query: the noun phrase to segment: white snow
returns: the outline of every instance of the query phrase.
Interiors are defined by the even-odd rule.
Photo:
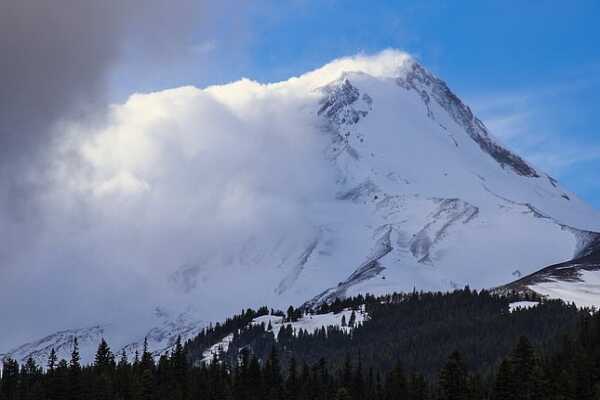
[[[584,271],[579,271],[580,275],[577,281],[562,281],[552,280],[548,282],[538,283],[530,287],[533,291],[550,298],[561,299],[568,303],[573,303],[580,307],[600,307],[600,271]]]
[[[184,313],[174,315],[160,308],[155,308],[152,313],[152,320],[155,325],[135,337],[124,337],[120,334],[119,327],[114,325],[100,325],[86,328],[65,330],[47,336],[39,340],[24,344],[5,353],[0,355],[0,363],[6,357],[10,357],[22,364],[31,356],[39,366],[46,367],[51,348],[55,350],[58,360],[62,359],[69,360],[74,348],[74,339],[77,337],[81,361],[83,365],[92,363],[98,347],[102,338],[106,339],[114,355],[118,359],[124,350],[129,361],[133,361],[136,354],[142,355],[144,339],[147,339],[148,351],[157,358],[163,354],[167,354],[175,346],[177,338],[181,337],[182,343],[198,335],[207,323],[199,319],[192,309],[187,309]]]
[[[338,327],[346,333],[350,333],[355,328],[360,325],[368,318],[363,305],[354,311],[355,317],[355,322],[353,326],[348,326],[353,310],[351,309],[345,309],[338,313],[310,314],[305,314],[295,322],[285,322],[284,317],[270,314],[253,319],[251,325],[259,325],[264,324],[266,330],[271,322],[271,330],[276,340],[281,328],[291,326],[295,335],[297,335],[301,329],[312,335],[316,330],[334,326]],[[220,342],[215,344],[205,351],[203,353],[201,362],[208,363],[212,361],[214,356],[218,356],[222,351],[226,353],[233,338],[233,333],[226,335]],[[344,317],[346,321],[346,326],[341,325]]]
[[[229,345],[233,339],[234,335],[233,334],[229,334],[225,337],[219,342],[215,344],[205,351],[203,353],[201,362],[205,363],[209,363],[213,360],[215,356],[218,357],[222,353],[228,352]]]
[[[536,306],[539,305],[539,302],[533,301],[521,301],[517,302],[514,302],[509,304],[509,311],[512,312],[516,310],[523,309],[528,309]]]
[[[354,327],[348,326],[342,326],[342,319],[345,318],[347,324],[350,320],[353,309],[346,309],[336,314],[334,313],[316,314],[306,314],[301,318],[294,322],[284,322],[284,317],[269,315],[259,317],[253,320],[252,324],[258,325],[264,323],[266,327],[271,322],[273,335],[277,338],[279,331],[282,327],[291,326],[296,335],[301,329],[311,334],[324,327],[335,326],[339,327],[348,334]],[[355,311],[355,326],[362,324],[366,317],[363,305],[361,308]]]

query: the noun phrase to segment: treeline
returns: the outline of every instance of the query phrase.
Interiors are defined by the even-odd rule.
[[[201,360],[203,351],[217,343],[227,334],[234,334],[227,350],[219,355],[221,360],[234,365],[241,349],[249,349],[260,359],[266,359],[275,343],[279,346],[281,363],[287,368],[291,358],[312,365],[324,357],[332,368],[342,368],[348,354],[357,356],[360,351],[363,366],[389,372],[400,359],[407,369],[416,371],[428,377],[434,377],[444,365],[448,355],[454,351],[459,351],[468,365],[483,376],[491,374],[521,336],[528,337],[534,345],[553,350],[557,348],[562,334],[573,332],[577,322],[589,312],[558,301],[544,301],[536,308],[510,313],[509,302],[523,299],[496,296],[487,291],[476,291],[467,288],[450,293],[426,293],[393,294],[376,297],[368,295],[339,300],[312,311],[319,314],[331,312],[338,313],[346,309],[353,309],[357,313],[365,311],[368,318],[349,333],[340,326],[323,327],[311,333],[302,328],[302,322],[295,324],[286,323],[275,334],[268,325],[244,324],[215,336],[210,328],[201,338],[213,338],[198,345],[198,340],[187,342],[186,349],[192,363]],[[297,310],[291,308],[287,311],[285,321],[291,322],[299,320]],[[258,315],[265,315],[269,310],[263,309]],[[255,312],[247,311],[240,315],[251,315]],[[306,314],[303,320],[310,320],[311,314]]]
[[[573,399],[590,400],[600,398],[600,315],[556,302],[545,302],[533,309],[508,313],[507,300],[482,292],[474,292],[467,289],[450,294],[432,293],[417,293],[362,300],[370,318],[348,334],[338,328],[321,329],[312,334],[281,329],[277,339],[268,326],[248,324],[257,315],[265,315],[273,310],[246,311],[220,325],[214,325],[184,346],[179,339],[171,352],[156,359],[145,346],[142,354],[129,361],[125,354],[114,355],[104,340],[100,343],[92,366],[82,366],[76,341],[70,360],[58,360],[53,351],[43,369],[30,359],[23,366],[10,359],[4,360],[0,385],[0,400],[190,400],[195,399],[218,400],[319,400],[332,399],[365,400],[500,400]],[[256,336],[251,343],[242,347],[231,346],[227,353],[214,356],[210,362],[202,363],[187,350],[202,342],[204,348],[228,333],[233,325],[237,328],[237,341],[247,334]],[[349,298],[348,303],[338,302],[337,310],[361,305]],[[290,321],[299,318],[298,310],[291,309],[283,316]],[[429,363],[441,361],[437,369],[429,365],[422,369],[419,354]],[[565,324],[562,330],[556,327],[560,323]],[[529,335],[518,336],[525,330]]]
[[[150,352],[145,351],[130,364],[123,355],[116,361],[105,341],[100,344],[93,366],[81,367],[76,345],[69,362],[51,357],[45,372],[30,359],[21,369],[12,359],[5,362],[0,383],[0,399],[5,400],[40,400],[44,399],[69,400],[93,399],[138,400],[180,400],[195,399],[218,400],[327,400],[331,399],[346,400],[559,400],[567,399],[592,400],[600,397],[600,317],[594,315],[582,320],[575,336],[564,339],[559,351],[546,357],[525,338],[521,338],[490,379],[484,381],[479,374],[472,373],[459,352],[453,352],[435,378],[428,379],[423,375],[405,370],[400,361],[389,371],[383,372],[374,368],[365,368],[360,357],[347,357],[341,368],[332,368],[324,358],[313,365],[297,362],[293,357],[287,368],[283,368],[279,358],[280,350],[276,345],[265,360],[260,360],[247,349],[241,351],[238,362],[231,367],[214,359],[212,363],[194,367],[187,362],[182,345],[178,342],[171,354],[162,356],[156,364]]]

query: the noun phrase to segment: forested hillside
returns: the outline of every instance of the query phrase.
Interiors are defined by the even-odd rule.
[[[472,369],[487,374],[510,350],[520,336],[527,336],[534,344],[549,348],[555,347],[560,334],[570,332],[585,312],[558,301],[547,301],[534,308],[513,312],[509,312],[509,304],[519,298],[495,296],[486,291],[472,291],[467,288],[451,293],[428,293],[394,294],[382,297],[360,296],[322,306],[310,312],[319,314],[354,309],[355,313],[366,312],[366,320],[350,331],[339,325],[324,327],[311,333],[303,329],[303,324],[293,324],[302,317],[303,310],[287,310],[282,328],[274,334],[267,324],[250,323],[253,319],[272,312],[264,308],[256,312],[249,310],[203,333],[187,344],[186,349],[191,361],[195,362],[202,359],[202,353],[229,333],[233,334],[225,352],[219,356],[229,364],[233,364],[240,350],[246,348],[261,359],[266,358],[275,342],[280,350],[282,362],[286,365],[292,357],[312,365],[324,357],[333,366],[340,367],[348,357],[356,361],[359,355],[364,366],[377,368],[385,371],[391,369],[399,360],[407,368],[430,376],[438,372],[449,354],[458,350]],[[304,319],[315,317],[309,314]],[[349,317],[346,324],[352,325]]]
[[[82,367],[76,343],[70,360],[58,360],[52,355],[47,366],[38,366],[32,360],[21,366],[11,359],[5,359],[0,382],[0,400],[47,399],[121,399],[125,400],[176,399],[246,400],[261,399],[350,399],[354,400],[431,399],[596,399],[600,394],[600,315],[555,301],[544,301],[532,308],[511,310],[509,305],[514,299],[466,289],[450,293],[427,293],[397,294],[376,298],[371,296],[351,298],[312,310],[314,320],[319,315],[351,312],[341,325],[308,331],[290,329],[311,316],[305,310],[290,308],[285,313],[263,308],[257,311],[249,310],[207,329],[194,339],[184,344],[179,341],[171,352],[156,359],[147,349],[130,361],[124,355],[114,355],[105,341],[100,342],[94,364]],[[226,351],[215,353],[209,361],[201,362],[206,350],[234,332]],[[276,326],[255,322],[273,315],[283,319],[275,337]]]

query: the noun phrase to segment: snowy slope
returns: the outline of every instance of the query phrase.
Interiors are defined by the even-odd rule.
[[[566,302],[575,304],[581,307],[599,307],[598,299],[600,295],[600,250],[598,241],[591,244],[591,252],[584,251],[581,256],[569,261],[549,266],[508,284],[495,289],[501,293],[507,291],[521,292],[525,293],[532,291],[545,297],[554,298],[559,298]]]
[[[255,318],[251,323],[253,325],[259,325],[263,324],[267,328],[271,323],[272,333],[277,340],[280,329],[286,327],[291,326],[295,336],[302,330],[308,333],[314,333],[317,329],[332,327],[338,327],[346,333],[350,333],[355,328],[362,324],[368,316],[364,309],[364,305],[359,308],[355,312],[355,322],[353,326],[349,326],[347,323],[350,319],[353,312],[353,309],[345,309],[338,313],[309,314],[305,314],[296,321],[285,321],[285,317],[274,315],[267,315]],[[209,363],[222,352],[227,352],[229,345],[233,339],[233,333],[230,333],[217,343],[212,346],[203,353],[201,362]],[[342,323],[345,318],[346,326]]]
[[[511,312],[519,310],[523,310],[531,308],[536,306],[539,305],[539,302],[531,301],[521,301],[517,302],[514,302],[509,304],[509,311]]]
[[[202,321],[218,321],[243,307],[267,305],[284,309],[290,304],[311,306],[340,297],[368,292],[373,294],[413,290],[449,290],[469,284],[473,288],[495,287],[533,273],[542,268],[581,256],[598,237],[600,217],[596,211],[562,187],[552,178],[503,146],[444,83],[403,52],[387,51],[374,56],[360,56],[338,60],[319,69],[287,81],[265,85],[247,80],[205,89],[183,88],[137,96],[122,107],[131,110],[143,103],[144,125],[133,121],[135,135],[145,135],[143,128],[155,118],[161,122],[148,131],[146,140],[151,140],[161,126],[176,126],[181,106],[204,107],[197,99],[204,95],[225,108],[243,126],[267,126],[280,109],[293,116],[294,129],[302,128],[322,145],[319,156],[325,161],[319,175],[333,177],[326,191],[297,199],[302,211],[302,223],[256,235],[250,233],[245,241],[216,252],[198,254],[196,258],[174,261],[179,266],[166,278],[182,309],[193,304]],[[191,335],[206,323],[178,319],[157,324],[157,331],[142,325],[136,337],[112,346],[133,352],[148,334],[156,352],[167,350],[176,334]],[[101,190],[128,190],[150,187],[152,176],[144,176],[146,164],[129,166],[134,172],[117,170],[125,163],[110,159],[105,169],[120,177],[130,177],[124,185],[102,184]],[[89,145],[98,154],[109,152],[104,143],[127,142],[128,129],[113,129],[106,133],[107,138]],[[19,358],[28,353],[47,351],[51,338],[10,352]],[[600,305],[600,288],[594,276],[593,291],[586,287],[587,301]],[[563,297],[565,293],[546,284],[537,288],[550,296]],[[97,337],[110,334],[100,328],[80,334]],[[570,293],[582,290],[578,285],[569,286]],[[111,135],[121,135],[116,140],[109,140]]]
[[[34,359],[38,365],[46,367],[50,350],[54,348],[59,359],[69,360],[74,347],[74,341],[77,337],[81,359],[85,363],[92,362],[101,339],[106,338],[112,346],[113,354],[118,357],[124,352],[130,361],[142,353],[144,340],[147,339],[148,349],[155,357],[168,353],[175,346],[178,336],[184,341],[194,337],[207,325],[204,321],[197,319],[197,315],[190,309],[178,315],[172,315],[157,307],[153,313],[155,326],[148,330],[141,330],[139,335],[132,337],[125,337],[119,332],[120,327],[113,324],[101,325],[85,328],[65,330],[47,336],[39,340],[19,346],[0,355],[0,360],[10,357],[24,363],[30,357]]]

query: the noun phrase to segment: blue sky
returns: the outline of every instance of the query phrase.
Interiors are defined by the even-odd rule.
[[[600,209],[600,128],[596,122],[600,109],[600,23],[600,2],[583,0],[566,3],[555,1],[351,1],[333,0],[298,1],[258,1],[236,14],[225,12],[213,21],[210,28],[204,27],[191,35],[186,55],[167,70],[152,71],[132,77],[126,64],[114,75],[117,97],[136,91],[146,91],[187,84],[202,86],[235,80],[243,76],[262,81],[278,81],[315,68],[335,58],[360,52],[372,53],[387,48],[397,48],[413,54],[428,68],[445,80],[453,90],[475,110],[496,136],[535,164],[554,176],[564,185]]]

